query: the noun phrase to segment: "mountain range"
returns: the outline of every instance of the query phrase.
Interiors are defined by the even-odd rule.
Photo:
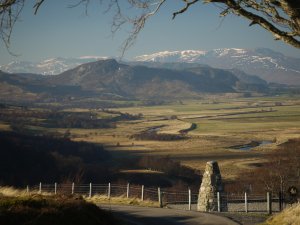
[[[42,99],[45,97],[58,96],[79,97],[88,96],[113,99],[158,99],[191,98],[199,96],[204,93],[222,93],[249,92],[253,91],[258,92],[263,92],[268,90],[267,82],[255,76],[248,75],[241,71],[232,71],[212,68],[207,66],[200,66],[182,69],[153,68],[140,65],[131,65],[120,63],[113,59],[107,59],[83,64],[60,74],[56,76],[44,76],[32,74],[9,74],[4,72],[0,72],[0,98],[5,99],[28,96],[34,96],[35,99]]]
[[[130,61],[126,61],[127,64],[144,65],[151,67],[158,67],[172,69],[184,69],[188,67],[202,66],[204,65],[216,68],[230,70],[237,70],[242,71],[248,74],[255,75],[269,82],[273,82],[281,84],[296,85],[300,85],[300,58],[290,57],[284,55],[266,48],[250,49],[223,48],[208,51],[196,50],[174,51],[164,51],[151,54],[138,56]],[[76,58],[63,58],[61,57],[44,60],[40,62],[31,62],[15,61],[5,65],[0,65],[0,70],[10,73],[31,73],[47,75],[56,75],[76,67],[82,64],[108,58],[109,57],[87,56]]]
[[[247,49],[227,48],[217,49],[209,51],[194,50],[176,51],[164,51],[142,56],[135,57],[135,61],[143,62],[162,63],[195,63],[208,65],[215,68],[228,69],[237,69],[249,74],[255,75],[269,82],[273,82],[283,84],[296,85],[300,85],[300,58],[289,57],[277,52],[264,48],[260,48],[252,50]]]

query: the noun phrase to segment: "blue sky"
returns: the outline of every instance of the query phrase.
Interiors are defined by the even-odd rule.
[[[29,0],[21,15],[21,19],[15,26],[11,41],[11,51],[19,55],[17,58],[10,55],[5,48],[4,44],[0,42],[0,64],[5,64],[13,60],[28,61],[37,61],[53,57],[76,57],[90,55],[117,57],[121,54],[120,47],[128,35],[129,27],[124,27],[112,37],[111,30],[112,14],[103,14],[104,8],[95,0],[88,9],[88,15],[86,16],[84,7],[80,7],[69,9],[68,5],[78,1],[72,0],[46,0],[40,9],[37,15],[33,15],[33,11],[32,7],[35,1]],[[220,9],[213,5],[195,4],[189,11],[184,14],[177,16],[175,20],[172,20],[172,12],[180,6],[177,2],[181,1],[172,0],[169,4],[162,8],[160,12],[149,20],[139,36],[135,44],[125,54],[125,59],[130,59],[137,55],[153,53],[153,52],[167,50],[184,50],[188,49],[205,50],[210,50],[216,48],[249,48],[266,47],[283,53],[289,56],[293,56],[300,57],[300,50],[278,41],[274,41],[272,35],[256,25],[249,28],[247,20],[231,15],[223,19],[219,17]],[[132,12],[125,7],[128,13]]]

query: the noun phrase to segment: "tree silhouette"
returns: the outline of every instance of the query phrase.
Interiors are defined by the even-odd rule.
[[[276,40],[280,40],[296,48],[300,48],[300,0],[177,0],[183,3],[179,9],[174,8],[172,17],[173,19],[177,16],[189,10],[195,3],[202,3],[213,4],[222,9],[220,16],[224,17],[231,14],[243,17],[249,20],[249,26],[257,25],[272,33]],[[116,32],[123,25],[127,23],[132,24],[132,30],[128,37],[125,41],[123,47],[124,51],[132,45],[136,39],[139,33],[144,27],[146,22],[150,17],[155,16],[162,6],[169,2],[175,0],[129,0],[125,1],[115,0],[99,0],[107,9],[106,11],[114,11],[112,28],[112,32]],[[0,0],[0,34],[2,39],[8,48],[12,30],[14,25],[18,18],[22,10],[26,0]],[[35,15],[38,12],[39,8],[45,0],[37,0],[33,6]],[[78,0],[73,6],[85,5],[86,10],[91,0]],[[134,15],[128,15],[126,6],[124,7],[125,3],[139,12]]]

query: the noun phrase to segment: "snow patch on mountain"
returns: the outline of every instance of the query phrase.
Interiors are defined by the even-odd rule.
[[[137,61],[168,62],[189,62],[211,64],[209,60],[213,61],[216,60],[223,60],[225,59],[224,63],[230,61],[233,69],[235,65],[250,64],[254,64],[261,63],[261,66],[265,67],[274,68],[286,70],[291,68],[287,68],[281,63],[283,55],[280,53],[273,52],[272,50],[266,50],[262,51],[260,48],[258,51],[245,49],[233,48],[223,48],[221,49],[216,49],[209,51],[196,50],[174,51],[164,51],[151,54],[147,55],[138,56],[134,59]],[[300,67],[299,70],[293,69],[298,72],[300,71]],[[226,68],[230,66],[231,65],[227,65]],[[281,55],[281,58],[277,57]]]
[[[5,65],[0,65],[0,70],[10,73],[32,73],[46,75],[56,75],[68,70],[76,67],[82,64],[95,61],[100,60],[108,59],[110,57],[92,56],[80,56],[82,57],[74,58],[65,58],[61,57],[53,58],[46,59],[39,62],[16,61],[11,62]]]
[[[95,56],[82,56],[78,58],[81,59],[87,59],[90,60],[88,59],[102,60],[109,59],[109,57],[105,57]]]
[[[251,49],[229,48],[220,48],[208,51],[198,50],[172,51],[164,51],[146,55],[138,56],[133,60],[147,62],[153,62],[170,63],[174,62],[187,63],[196,63],[208,65],[212,67],[224,69],[238,69],[250,74],[256,75],[270,82],[276,82],[288,84],[294,84],[294,82],[300,84],[300,58],[288,57],[280,53],[264,48],[260,48],[252,50]]]
[[[165,51],[156,53],[149,55],[142,55],[135,58],[136,61],[143,61],[162,62],[167,62],[171,60],[177,61],[192,62],[196,60],[194,59],[200,56],[206,54],[206,51],[196,50],[185,50],[183,51]]]

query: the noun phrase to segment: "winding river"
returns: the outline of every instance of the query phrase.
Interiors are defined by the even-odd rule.
[[[239,150],[248,151],[252,150],[254,148],[265,145],[273,143],[272,141],[251,141],[250,143],[242,145],[231,146],[230,148]]]

